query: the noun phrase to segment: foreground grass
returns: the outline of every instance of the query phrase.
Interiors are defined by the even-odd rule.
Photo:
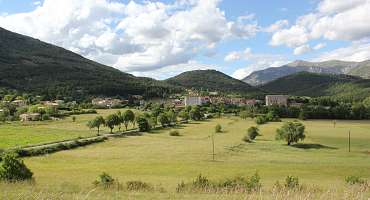
[[[96,131],[90,130],[86,127],[87,122],[92,119],[98,115],[106,116],[109,114],[114,113],[118,111],[118,109],[113,109],[109,110],[97,110],[99,114],[76,115],[76,120],[74,123],[71,116],[64,119],[57,121],[29,122],[18,122],[4,123],[0,124],[0,149],[13,148],[19,146],[23,146],[32,144],[36,144],[63,140],[70,139],[74,139],[80,137],[84,137],[96,135]],[[108,132],[109,130],[102,126],[102,131]]]
[[[338,121],[335,129],[332,122],[320,120],[303,122],[307,129],[307,138],[302,145],[291,147],[274,140],[276,128],[280,127],[283,123],[270,123],[260,127],[261,133],[255,143],[245,143],[241,140],[249,127],[256,124],[251,120],[243,120],[232,117],[204,122],[196,122],[180,126],[176,128],[180,133],[181,137],[172,137],[167,133],[172,129],[157,130],[143,136],[111,139],[106,142],[77,149],[44,156],[24,159],[26,163],[34,173],[36,181],[34,185],[16,185],[1,184],[0,189],[3,195],[12,196],[16,199],[21,199],[17,195],[23,195],[30,199],[85,199],[86,195],[88,199],[263,199],[366,199],[370,197],[369,193],[356,188],[348,188],[344,183],[344,177],[351,175],[356,175],[369,180],[370,176],[370,158],[368,142],[370,138],[370,121]],[[200,193],[188,194],[176,193],[176,185],[182,181],[191,182],[197,175],[202,174],[213,180],[217,180],[239,176],[252,176],[257,170],[262,179],[263,188],[261,193],[245,194],[205,194]],[[108,190],[94,189],[92,183],[101,172],[106,172],[123,184],[127,181],[140,180],[162,189],[155,192],[129,192],[122,190]],[[276,181],[283,181],[287,175],[299,176],[300,180],[310,190],[299,192],[287,192],[280,193],[273,190],[273,186]],[[216,147],[216,160],[212,161],[210,136],[213,132],[216,124],[222,124],[223,132],[216,135],[215,139]],[[347,138],[349,129],[351,129],[352,141],[352,152],[348,153]]]

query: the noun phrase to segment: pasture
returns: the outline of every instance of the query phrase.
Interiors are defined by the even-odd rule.
[[[75,115],[77,121],[73,122],[72,117],[67,117],[61,120],[55,121],[22,122],[12,122],[0,123],[0,149],[12,148],[21,146],[44,143],[78,138],[79,137],[83,137],[92,136],[96,135],[96,132],[88,129],[86,125],[88,121],[94,118],[98,114],[86,114],[82,115]],[[113,109],[109,110],[97,110],[99,115],[106,116],[109,114],[114,113],[118,111],[118,109]],[[108,128],[102,127],[102,131],[108,132]],[[125,111],[122,108],[121,111]]]
[[[320,120],[304,121],[306,128],[306,139],[298,145],[288,146],[282,141],[275,141],[275,132],[283,123],[273,122],[259,127],[262,135],[258,137],[254,143],[246,143],[241,140],[249,127],[256,125],[251,119],[243,120],[237,117],[226,117],[201,122],[193,122],[176,127],[152,131],[150,134],[110,139],[106,142],[72,150],[64,151],[49,155],[24,159],[26,164],[34,172],[35,184],[0,184],[2,196],[14,195],[14,199],[22,195],[29,197],[36,196],[42,198],[69,199],[73,198],[78,199],[111,199],[166,199],[180,198],[185,199],[212,199],[216,198],[227,199],[241,199],[245,198],[244,194],[234,194],[230,196],[210,194],[176,194],[176,187],[181,181],[190,182],[197,176],[201,174],[212,180],[217,180],[239,176],[250,176],[257,172],[261,177],[263,191],[270,191],[276,181],[284,181],[285,177],[289,175],[299,176],[299,182],[308,187],[315,188],[325,194],[325,190],[332,191],[334,195],[328,194],[332,199],[342,198],[344,194],[348,195],[344,180],[346,176],[355,175],[370,180],[370,121],[337,121],[335,128],[332,121]],[[139,180],[149,183],[160,190],[154,193],[127,192],[116,190],[95,190],[92,183],[101,172],[106,172],[123,184],[127,181]],[[81,115],[79,125],[69,126],[72,132],[79,134],[94,134],[85,127],[88,116]],[[212,149],[210,135],[214,132],[214,128],[218,123],[223,127],[223,132],[215,134],[215,161],[212,161]],[[177,137],[169,136],[169,130],[177,129],[182,136]],[[351,152],[348,152],[348,133],[351,129]],[[64,135],[63,122],[55,122],[61,130]],[[352,199],[369,198],[369,193],[365,193],[361,197],[357,196]],[[259,198],[261,194],[255,194],[249,198]],[[319,199],[311,195],[309,199]],[[328,198],[318,195],[324,199]]]

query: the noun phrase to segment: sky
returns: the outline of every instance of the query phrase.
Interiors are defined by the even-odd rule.
[[[360,61],[370,59],[370,0],[227,0],[77,0],[0,0],[0,27],[60,46],[93,60],[135,75],[163,79],[176,75],[185,71],[200,69],[216,69],[241,80],[254,71],[272,67],[278,67],[296,60],[319,61],[333,60]]]

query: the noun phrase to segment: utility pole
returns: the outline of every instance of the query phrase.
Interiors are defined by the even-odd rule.
[[[212,133],[212,153],[213,161],[215,161],[215,149],[214,136],[216,134]]]
[[[348,142],[349,152],[351,152],[351,131],[349,131],[348,136]]]

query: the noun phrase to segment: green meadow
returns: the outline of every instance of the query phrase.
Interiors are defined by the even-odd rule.
[[[25,163],[34,172],[35,184],[0,184],[2,195],[11,196],[16,199],[22,194],[30,198],[34,195],[47,199],[81,199],[85,197],[92,199],[130,198],[137,199],[212,199],[216,198],[227,199],[244,199],[246,194],[176,194],[176,187],[181,181],[190,182],[197,176],[201,174],[212,180],[218,180],[240,176],[248,177],[257,172],[261,177],[263,191],[270,191],[276,181],[283,182],[286,176],[291,175],[299,177],[300,183],[313,190],[315,194],[324,199],[333,199],[342,198],[344,194],[350,194],[344,180],[346,176],[355,175],[370,180],[370,121],[337,121],[335,128],[332,121],[321,120],[303,121],[306,127],[306,139],[298,145],[288,146],[282,141],[275,141],[275,130],[281,126],[283,122],[274,122],[259,126],[261,135],[252,143],[246,143],[241,140],[247,129],[256,124],[251,119],[243,120],[237,117],[225,117],[218,119],[179,125],[175,128],[168,128],[154,131],[138,136],[132,136],[113,138],[105,142],[75,149],[38,157],[25,158]],[[97,134],[92,130],[88,130],[85,125],[88,119],[95,115],[80,115],[75,124],[69,119],[48,124],[34,125],[36,130],[45,130],[45,138],[37,137],[37,132],[33,133],[27,126],[13,124],[4,126],[13,126],[13,131],[25,129],[23,133],[15,133],[11,138],[23,138],[23,134],[30,138],[29,142],[41,142],[69,137],[83,136]],[[134,193],[112,189],[106,190],[94,189],[92,182],[104,171],[124,185],[127,181],[139,180],[146,182],[161,190],[153,193]],[[215,161],[212,160],[212,145],[210,136],[214,133],[214,128],[219,123],[223,129],[222,133],[215,134]],[[7,147],[18,143],[6,142],[7,137],[2,136],[1,145]],[[177,137],[169,136],[169,130],[177,129],[181,135]],[[352,199],[370,198],[369,193],[361,192],[362,197],[356,196]],[[351,130],[351,152],[348,152],[348,134]],[[265,199],[266,195],[254,193],[252,197]],[[311,195],[309,199],[319,199]],[[2,126],[1,131],[7,129]],[[326,198],[325,193],[331,197]]]
[[[12,122],[0,123],[0,149],[14,148],[17,147],[35,144],[45,143],[58,141],[78,138],[79,137],[84,137],[93,136],[97,134],[97,132],[88,129],[86,125],[88,121],[92,119],[98,115],[106,116],[109,114],[114,113],[118,111],[118,109],[114,109],[110,110],[97,110],[99,114],[93,114],[75,115],[77,121],[73,122],[72,117],[68,117],[62,120],[55,121],[21,122]],[[102,127],[102,131],[108,132],[108,128]],[[121,111],[125,111],[122,108]]]

